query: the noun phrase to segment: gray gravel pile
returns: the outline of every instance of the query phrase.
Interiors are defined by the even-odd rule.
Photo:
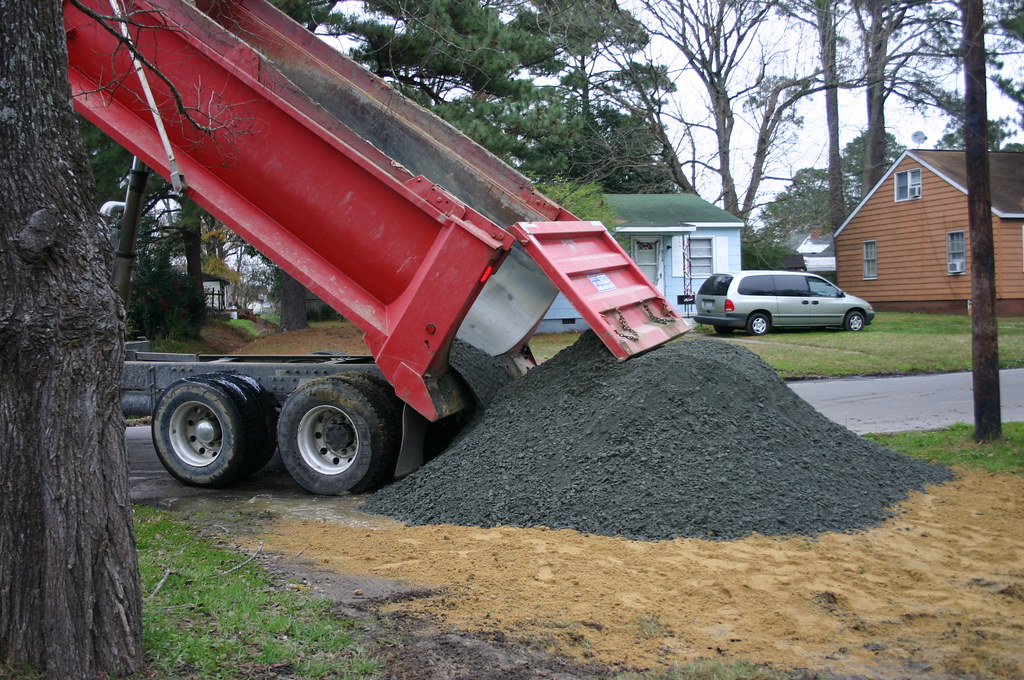
[[[724,342],[707,339],[677,342],[619,364],[591,332],[574,345],[503,389],[491,404],[482,421],[436,459],[412,475],[377,492],[362,509],[417,524],[571,528],[581,532],[648,540],[688,537],[734,539],[751,534],[813,536],[825,531],[844,531],[877,525],[891,514],[886,509],[906,499],[909,490],[950,480],[951,471],[880,447],[825,418],[799,397],[754,353]]]

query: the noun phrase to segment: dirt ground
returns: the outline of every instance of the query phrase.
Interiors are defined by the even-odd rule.
[[[393,654],[391,677],[603,677],[608,669],[667,669],[701,658],[741,659],[790,671],[834,677],[883,679],[912,678],[1024,679],[1024,478],[958,469],[955,481],[913,495],[884,526],[860,532],[779,539],[756,536],[734,541],[677,540],[645,542],[551,530],[449,526],[408,527],[387,519],[361,516],[356,523],[277,520],[257,541],[284,561],[335,574],[360,607],[395,621],[422,622],[431,631],[410,637],[403,652]],[[327,348],[360,353],[358,331],[343,328],[270,336],[240,350],[285,354]],[[517,651],[521,675],[474,674],[473,663],[500,667],[504,658],[498,650],[506,641],[556,654],[532,660]],[[415,666],[457,646],[475,661],[446,675],[419,673]],[[576,670],[560,669],[561,658]]]
[[[417,596],[379,603],[379,611],[407,614],[453,628],[520,641],[581,662],[622,669],[668,668],[700,658],[742,659],[786,670],[801,669],[872,678],[1023,678],[1024,668],[1024,478],[960,470],[956,480],[913,496],[886,525],[862,532],[773,539],[758,536],[726,542],[685,539],[650,543],[536,528],[407,527],[385,519],[359,526],[302,521],[280,521],[262,539],[265,549],[321,569],[353,575],[388,577],[419,589]]]
[[[361,331],[348,321],[325,325],[318,325],[313,328],[285,333],[273,333],[266,335],[235,349],[233,353],[240,354],[299,354],[323,350],[331,350],[360,355],[369,354]]]

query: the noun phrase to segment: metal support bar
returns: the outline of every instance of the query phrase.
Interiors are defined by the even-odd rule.
[[[129,181],[113,268],[112,282],[123,302],[127,305],[131,290],[132,279],[137,257],[136,246],[142,211],[142,201],[150,170],[136,157],[133,162],[129,177]]]

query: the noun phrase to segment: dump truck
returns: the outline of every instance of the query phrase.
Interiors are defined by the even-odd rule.
[[[85,117],[361,329],[372,356],[347,356],[329,351],[312,355],[264,357],[164,355],[128,347],[122,402],[126,415],[152,415],[152,436],[161,462],[176,479],[193,486],[223,487],[261,469],[277,449],[291,477],[311,493],[365,492],[418,468],[432,442],[464,427],[493,385],[534,365],[528,343],[557,293],[562,292],[619,361],[666,343],[690,328],[645,277],[601,223],[583,221],[537,191],[525,177],[262,0],[65,0],[64,13],[74,107]],[[460,347],[472,358],[459,363]]]

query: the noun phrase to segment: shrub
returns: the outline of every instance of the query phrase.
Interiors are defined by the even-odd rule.
[[[128,337],[144,336],[148,338],[193,338],[198,336],[199,330],[205,318],[204,292],[197,288],[186,274],[172,266],[170,253],[165,250],[159,250],[153,253],[140,253],[130,301],[127,307],[127,321]]]

